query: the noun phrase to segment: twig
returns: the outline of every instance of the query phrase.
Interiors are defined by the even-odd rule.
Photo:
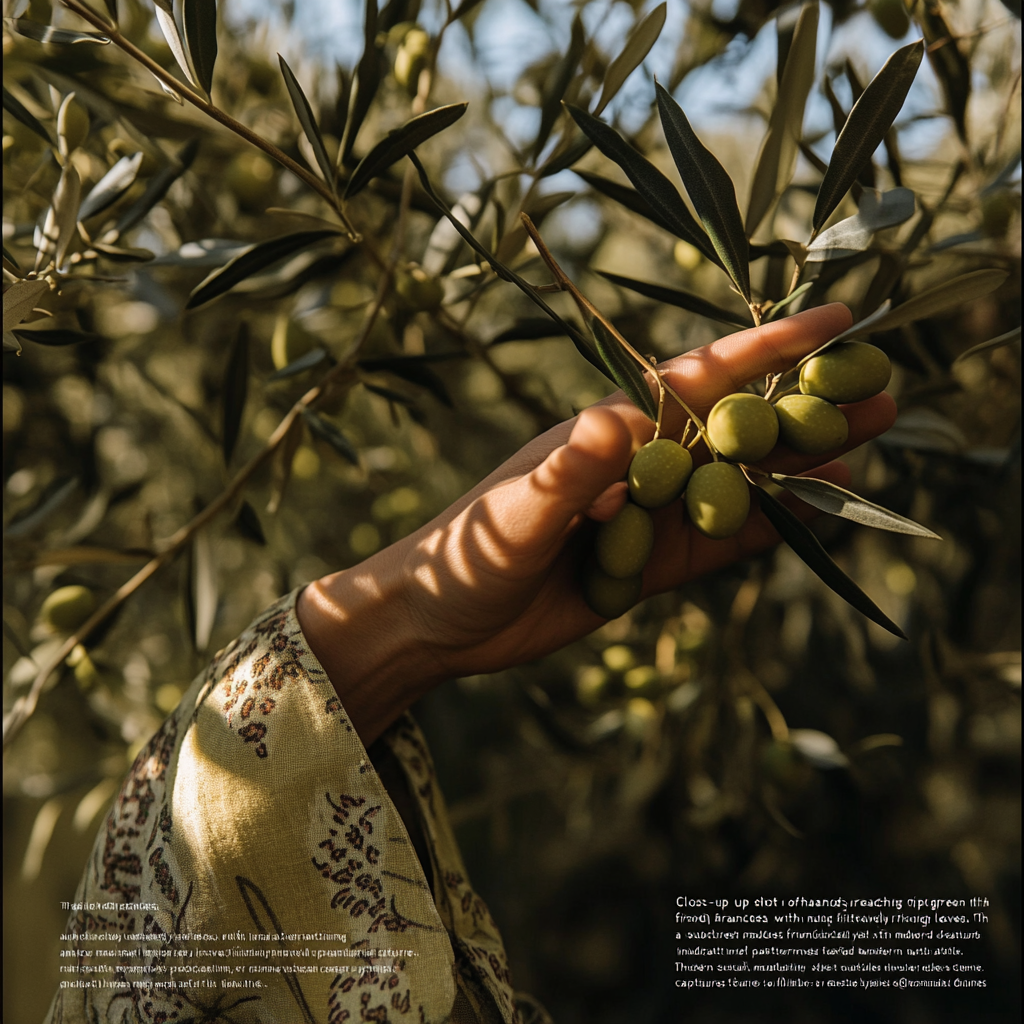
[[[279,149],[172,75],[120,33],[117,28],[78,0],[59,0],[65,7],[98,29],[123,51],[145,67],[160,81],[181,97],[219,123],[261,150],[304,182],[326,201],[338,216],[351,241],[358,242],[363,240],[343,211],[342,207],[330,186]]]

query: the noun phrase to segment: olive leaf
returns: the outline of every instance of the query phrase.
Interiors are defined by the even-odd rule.
[[[572,23],[570,41],[565,53],[552,70],[541,103],[541,119],[537,135],[532,148],[533,156],[535,160],[544,148],[560,112],[562,99],[571,82],[585,47],[585,37],[581,15],[577,13]]]
[[[822,769],[833,769],[849,766],[849,759],[843,753],[835,739],[826,733],[810,729],[795,729],[789,731],[788,738],[793,747],[811,764]]]
[[[675,234],[673,227],[634,189],[585,170],[574,169],[574,173],[583,179],[590,187],[670,233]]]
[[[316,230],[293,233],[253,245],[207,276],[191,293],[185,309],[193,309],[223,294],[244,280],[284,258],[329,238],[338,236],[341,232],[332,230]]]
[[[9,331],[18,326],[36,306],[43,295],[49,291],[49,285],[46,280],[36,279],[15,281],[3,294],[3,331]]]
[[[398,128],[388,133],[357,165],[345,188],[344,198],[348,199],[360,191],[374,178],[403,157],[410,155],[415,148],[455,122],[465,113],[469,103],[461,102],[440,107],[413,118]]]
[[[273,462],[270,495],[266,508],[268,514],[275,515],[280,508],[288,484],[295,455],[303,439],[304,433],[303,420],[297,417],[289,426],[286,434],[280,445],[277,457]]]
[[[668,145],[690,199],[725,268],[742,296],[749,304],[751,300],[749,272],[749,247],[736,201],[734,186],[728,174],[711,152],[698,139],[683,111],[672,97],[660,84],[656,83],[659,112]]]
[[[3,109],[23,125],[28,128],[49,144],[53,143],[47,131],[34,115],[14,96],[9,92],[7,88],[3,86]]]
[[[776,101],[755,167],[745,221],[745,229],[748,237],[754,234],[768,212],[791,181],[796,167],[807,98],[814,80],[816,41],[818,21],[818,5],[814,2],[803,4],[786,55],[780,53],[780,61],[785,61]]]
[[[78,219],[81,183],[78,172],[70,160],[63,169],[44,220],[39,239],[35,270],[39,270],[51,255],[55,266],[59,268],[62,264],[68,248],[75,236]]]
[[[183,39],[183,33],[171,0],[154,0],[154,9],[159,26],[164,37],[175,58],[176,62],[189,82],[194,85],[198,84],[189,60]],[[162,89],[175,97],[177,95],[158,78]],[[177,102],[181,103],[181,98],[177,96]]]
[[[908,639],[900,627],[890,620],[850,577],[835,563],[809,528],[791,511],[763,488],[759,488],[757,493],[761,510],[782,538],[821,580],[854,608],[890,632],[904,640]]]
[[[140,151],[133,155],[120,158],[90,191],[79,208],[78,217],[79,221],[83,221],[104,211],[120,198],[134,183],[145,155]]]
[[[645,16],[632,30],[621,52],[610,64],[604,78],[600,99],[593,112],[598,117],[632,73],[645,59],[660,35],[666,20],[667,4],[662,2]]]
[[[194,644],[197,652],[203,652],[208,648],[216,617],[218,601],[218,585],[214,549],[208,529],[201,529],[196,534],[193,541],[189,566],[189,592]]]
[[[801,285],[788,295],[771,306],[763,322],[769,322],[775,318],[779,311],[787,307],[801,297],[813,286],[814,282],[810,281]]]
[[[361,369],[371,372],[387,372],[427,390],[444,405],[449,408],[454,408],[454,404],[445,384],[439,375],[431,368],[430,363],[453,358],[462,358],[464,353],[442,353],[423,356],[405,356],[368,358],[359,360],[358,365]]]
[[[218,52],[217,35],[217,15],[216,0],[182,0],[181,14],[186,50],[199,84],[209,96],[211,92],[214,68]]]
[[[94,252],[116,262],[148,262],[154,260],[154,254],[149,250],[143,248],[118,246],[100,242],[93,242],[91,248]]]
[[[61,29],[24,19],[4,18],[4,22],[13,31],[23,36],[45,44],[69,44],[90,43],[104,45],[111,43],[110,38],[100,33]]]
[[[114,230],[118,236],[138,224],[165,195],[175,181],[188,170],[194,160],[199,148],[199,142],[193,139],[186,143],[176,155],[174,163],[167,165],[155,174],[140,197],[121,213]],[[105,237],[106,241],[114,241]]]
[[[666,176],[631,146],[611,127],[580,108],[567,104],[571,116],[590,141],[608,158],[620,167],[646,202],[650,205],[665,226],[675,235],[691,243],[716,265],[722,266],[721,259],[706,233],[687,208],[676,188]]]
[[[1006,333],[974,346],[957,356],[953,364],[953,366],[979,353],[1007,345],[1020,340],[1022,328],[1018,327]]]
[[[62,347],[99,340],[99,336],[95,334],[63,328],[39,328],[19,327],[12,332],[19,341],[31,342],[51,347]]]
[[[936,539],[941,539],[938,535],[913,521],[860,497],[853,493],[827,481],[803,476],[789,476],[773,472],[770,478],[804,501],[825,512],[864,525],[892,532]]]
[[[315,367],[324,361],[333,362],[329,354],[325,349],[317,347],[306,353],[277,371],[267,378],[267,382],[273,382],[295,376]]]
[[[257,513],[249,501],[245,500],[240,507],[234,521],[234,526],[242,536],[262,546],[266,545],[267,541]]]
[[[967,448],[968,440],[958,425],[935,410],[927,407],[916,407],[901,412],[891,428],[877,439],[878,443],[891,448],[907,448],[921,451],[948,454],[959,454]]]
[[[919,40],[894,52],[869,84],[852,108],[838,137],[817,195],[812,221],[814,238],[857,179],[863,165],[868,161],[885,136],[903,105],[924,55],[924,43]]]
[[[523,318],[514,325],[501,332],[490,340],[490,345],[494,345],[517,341],[531,341],[556,337],[564,333],[549,318]]]
[[[247,397],[249,369],[249,342],[247,325],[241,323],[233,343],[226,366],[222,385],[223,401],[223,423],[222,446],[225,464],[229,464],[239,435]]]
[[[538,228],[548,214],[561,205],[575,197],[577,193],[565,191],[530,197],[522,210]],[[506,233],[497,246],[496,255],[500,261],[506,262],[516,256],[522,249],[528,239],[528,234],[518,217],[511,229]]]
[[[874,325],[888,315],[891,307],[891,301],[886,299],[873,313],[859,321],[805,356],[798,362],[795,368],[798,369],[814,357],[834,346],[864,333],[868,333],[874,329]]]
[[[250,248],[250,244],[236,239],[207,238],[185,243],[177,250],[158,257],[151,262],[149,266],[182,266],[196,268],[222,267],[229,259]]]
[[[921,4],[919,9],[915,6],[914,15],[922,29],[931,67],[941,85],[946,102],[946,107],[956,126],[960,139],[967,142],[966,119],[966,110],[971,90],[971,68],[958,43],[956,33],[951,28],[937,5]]]
[[[335,174],[334,165],[328,154],[313,111],[296,77],[282,56],[278,54],[279,63],[292,104],[304,133],[312,148],[315,158],[327,184],[333,187]]]
[[[350,441],[336,426],[320,415],[307,409],[303,411],[302,415],[312,434],[325,441],[339,454],[353,465],[358,466],[359,460],[358,453]]]
[[[338,152],[338,169],[348,162],[357,135],[375,96],[382,77],[382,57],[381,48],[376,41],[378,7],[377,0],[366,0],[364,10],[364,44],[363,51],[357,66],[350,94],[347,115]]]
[[[967,273],[932,287],[892,309],[887,314],[876,319],[872,318],[861,322],[857,334],[890,330],[918,320],[928,318],[986,295],[998,288],[1008,277],[1007,271],[995,269],[985,269]],[[854,333],[852,328],[843,334],[848,337]]]
[[[753,322],[750,316],[730,311],[715,305],[700,297],[689,292],[641,281],[600,270],[596,272],[612,283],[658,301],[681,308],[720,322],[743,328],[753,327]]]
[[[599,320],[594,319],[591,324],[598,351],[613,380],[631,402],[653,421],[657,416],[657,406],[652,396],[645,376],[631,355],[626,352],[620,343]]]
[[[914,192],[907,188],[898,188],[879,193],[872,189],[864,189],[861,196],[858,213],[835,224],[821,233],[807,248],[806,262],[821,262],[848,257],[864,250],[868,247],[875,232],[902,224],[914,214],[916,204]]]

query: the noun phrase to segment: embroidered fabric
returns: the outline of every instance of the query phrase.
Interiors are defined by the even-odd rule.
[[[272,605],[235,641],[217,654],[136,759],[97,837],[68,920],[62,962],[71,980],[92,980],[98,987],[61,987],[46,1019],[53,1024],[133,1021],[220,1020],[248,1024],[287,1022],[469,1022],[519,1024],[550,1021],[531,999],[517,1002],[502,940],[490,913],[467,879],[424,737],[407,712],[381,738],[404,777],[415,818],[416,845],[322,667],[308,648],[295,614],[296,591]]]

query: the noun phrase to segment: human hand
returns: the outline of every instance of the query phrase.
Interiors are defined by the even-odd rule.
[[[619,392],[536,438],[450,508],[415,533],[351,569],[320,580],[304,591],[297,610],[308,641],[327,671],[364,743],[369,743],[416,698],[445,678],[498,670],[541,657],[589,633],[604,621],[585,605],[578,580],[586,520],[609,520],[626,501],[625,473],[633,453],[653,436],[653,424]],[[834,303],[728,337],[661,365],[667,381],[702,418],[719,398],[773,371],[784,370],[850,325],[847,307]],[[678,502],[654,512],[656,545],[644,572],[643,597],[667,590],[776,544],[780,539],[754,503],[743,530],[727,540],[708,540],[689,524]],[[887,430],[895,418],[895,402],[885,393],[843,409],[850,426],[848,442],[835,456]],[[849,475],[844,465],[778,449],[761,464],[768,469],[794,474],[814,469],[814,476],[844,485]],[[676,406],[666,407],[663,435],[679,437],[685,416]],[[693,451],[699,464],[707,451],[701,444]]]

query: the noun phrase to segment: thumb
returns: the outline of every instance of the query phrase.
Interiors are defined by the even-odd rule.
[[[618,414],[605,407],[593,407],[581,412],[566,444],[555,449],[536,468],[513,484],[533,524],[534,542],[560,539],[575,517],[587,510],[610,485],[624,478],[632,452],[633,440],[631,432]]]

